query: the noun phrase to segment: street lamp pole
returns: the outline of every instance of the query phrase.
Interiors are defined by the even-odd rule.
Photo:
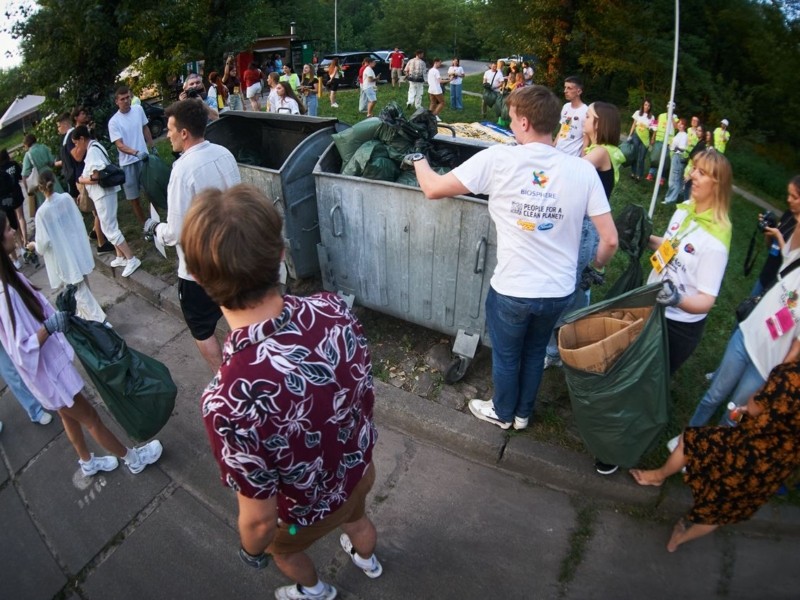
[[[338,52],[338,0],[334,0],[334,53]]]

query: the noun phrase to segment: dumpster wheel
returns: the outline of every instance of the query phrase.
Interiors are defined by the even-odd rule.
[[[453,384],[461,380],[465,375],[471,361],[467,358],[462,356],[457,356],[448,367],[444,375],[444,379],[447,384]]]

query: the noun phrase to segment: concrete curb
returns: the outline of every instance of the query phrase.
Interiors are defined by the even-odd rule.
[[[470,415],[426,399],[375,379],[375,415],[378,423],[454,453],[532,480],[541,485],[574,495],[677,515],[684,513],[691,505],[691,495],[686,487],[669,486],[662,488],[639,486],[622,470],[610,476],[598,476],[594,471],[591,456],[537,441],[524,434],[503,430],[478,421]],[[127,278],[121,278],[121,269],[114,269],[109,265],[111,258],[95,257],[98,271],[177,319],[183,319],[178,299],[177,288],[140,269]],[[750,521],[737,525],[737,529],[763,535],[800,535],[800,511],[797,507],[766,505]],[[223,335],[229,330],[222,319],[216,333]]]

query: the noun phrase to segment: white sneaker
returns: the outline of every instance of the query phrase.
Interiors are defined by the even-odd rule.
[[[378,578],[382,573],[382,566],[373,552],[371,559],[371,565],[367,568],[360,566],[356,560],[357,554],[348,535],[344,533],[340,537],[340,544],[342,548],[350,557],[353,563],[365,573],[370,578]]]
[[[154,440],[142,446],[133,449],[135,456],[135,460],[126,463],[131,473],[136,474],[140,473],[145,467],[158,461],[162,453],[163,449],[161,443],[157,440]]]
[[[496,425],[502,429],[507,430],[512,426],[512,422],[506,422],[502,421],[497,417],[492,400],[485,401],[478,399],[472,399],[468,404],[470,412],[477,418]]]
[[[332,106],[330,107],[335,108],[339,108],[339,107],[338,103],[334,103],[330,105]]]
[[[110,266],[113,267],[124,267],[127,263],[127,259],[126,259],[122,256],[117,256],[111,261]]]
[[[93,475],[100,471],[112,471],[117,468],[119,463],[118,458],[112,455],[97,457],[92,453],[90,460],[85,462],[79,459],[79,462],[83,475],[88,477]]]
[[[333,600],[337,595],[337,589],[328,583],[323,582],[324,588],[322,594],[311,594],[304,588],[298,584],[282,587],[275,590],[275,598],[278,600]]]
[[[679,435],[670,439],[666,444],[668,449],[670,453],[673,453],[677,447],[679,442],[680,436],[681,435]]]
[[[529,418],[524,418],[515,416],[513,425],[513,429],[518,430],[523,430],[527,428],[529,423]]]
[[[437,115],[435,117],[436,119],[436,123],[441,122],[441,118]]]
[[[551,367],[563,367],[563,363],[559,356],[554,357],[548,356],[550,355],[545,355],[544,364],[544,369],[547,369]]]
[[[51,414],[46,411],[42,411],[40,416],[35,422],[41,425],[47,425],[52,422],[53,418]]]
[[[127,261],[125,268],[122,273],[122,277],[128,277],[136,271],[141,265],[141,260],[134,256],[134,257]]]

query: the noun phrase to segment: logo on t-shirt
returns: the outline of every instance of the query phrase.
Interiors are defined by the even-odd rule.
[[[693,254],[695,253],[695,249],[693,245],[691,243],[687,243],[684,247],[685,252],[689,254]]]
[[[534,186],[545,187],[549,180],[544,171],[533,171],[532,183]]]

